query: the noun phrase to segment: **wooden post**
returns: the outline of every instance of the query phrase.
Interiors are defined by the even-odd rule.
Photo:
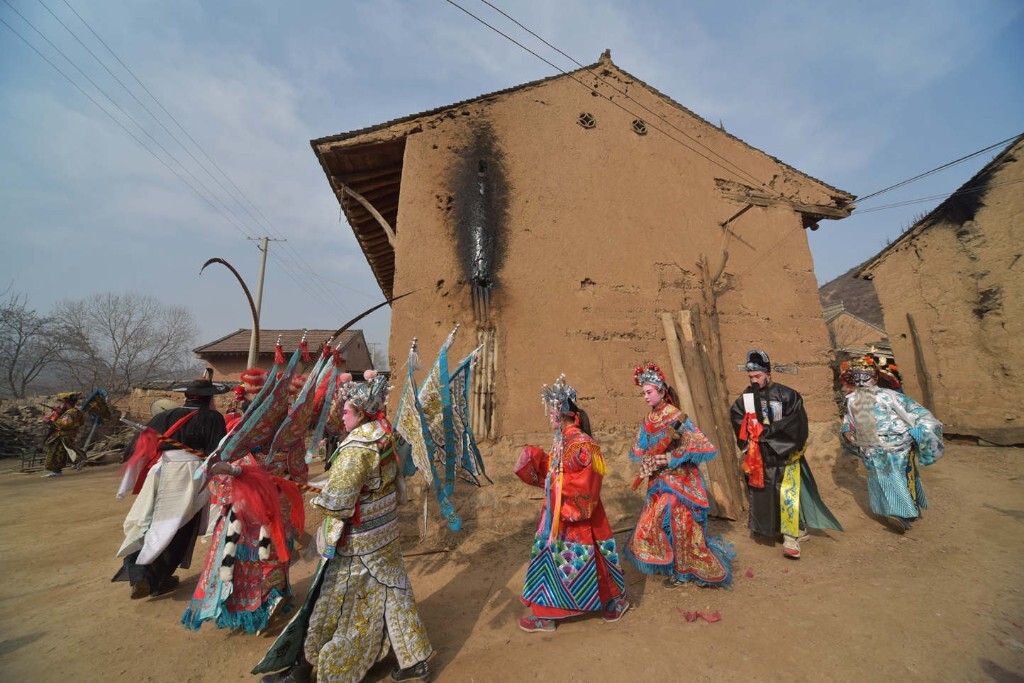
[[[673,373],[673,386],[681,403],[679,407],[685,415],[699,421],[698,414],[683,361],[676,325],[671,313],[665,312],[662,316],[666,339],[669,349],[669,357]],[[711,505],[711,514],[717,516],[728,516],[714,494],[714,477],[708,463],[699,463],[698,467],[709,488],[709,501]]]
[[[935,406],[931,378],[930,374],[926,366],[921,341],[912,315],[908,312],[906,315],[915,356],[915,366],[922,393],[922,403],[928,410],[934,412]]]
[[[734,444],[735,438],[729,418],[729,404],[721,399],[721,392],[708,351],[700,321],[700,306],[694,303],[689,311],[682,311],[680,315],[681,324],[690,328],[693,340],[695,376],[703,376],[710,414],[710,421],[705,429],[716,438],[712,439],[719,450],[719,457],[711,462],[717,464],[716,480],[715,485],[720,488],[720,500],[729,500],[727,509],[733,513],[733,519],[737,519],[743,508],[742,482]]]
[[[672,367],[674,379],[673,385],[676,390],[681,404],[681,408],[685,414],[695,417],[697,413],[687,374],[684,368],[683,359],[675,322],[671,313],[666,312],[661,315],[669,350],[669,356]]]
[[[677,346],[680,350],[680,362],[682,373],[686,378],[686,385],[690,391],[695,423],[704,430],[719,449],[720,456],[707,463],[709,496],[717,505],[717,515],[729,519],[738,519],[743,511],[742,497],[738,496],[738,491],[729,478],[727,467],[727,460],[730,456],[728,451],[724,449],[720,442],[712,397],[702,365],[697,340],[694,335],[694,327],[691,323],[689,311],[683,311],[680,315],[681,338],[677,338]],[[674,323],[671,331],[676,332]]]

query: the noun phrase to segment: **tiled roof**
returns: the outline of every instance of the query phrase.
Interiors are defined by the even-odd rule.
[[[234,353],[247,354],[249,349],[251,329],[240,329],[223,337],[193,349],[195,354],[229,354]],[[303,329],[260,329],[259,349],[261,354],[273,353],[275,345],[279,337],[285,353],[289,353],[298,347],[304,333]],[[320,349],[325,341],[330,338],[335,330],[306,330],[305,333],[310,352],[314,354]],[[342,343],[341,347],[342,351],[354,340],[363,336],[362,329],[349,329],[342,333],[339,338]],[[338,339],[333,344],[337,345]]]

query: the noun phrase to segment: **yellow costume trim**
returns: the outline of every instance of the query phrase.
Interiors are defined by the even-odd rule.
[[[916,455],[913,450],[911,450],[907,475],[907,482],[910,496],[916,506],[918,505],[917,484],[918,470],[916,460]]]
[[[800,460],[803,455],[804,448],[789,457],[785,468],[779,496],[780,504],[780,521],[781,531],[785,536],[799,537],[799,526],[800,470]]]

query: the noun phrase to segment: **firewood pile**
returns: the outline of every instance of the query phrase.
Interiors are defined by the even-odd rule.
[[[41,420],[48,411],[44,407],[37,404],[21,404],[4,402],[0,411],[0,458],[19,457],[35,451],[41,452],[44,435],[44,426]]]
[[[34,470],[42,466],[43,454],[43,441],[47,432],[43,419],[50,412],[47,406],[56,404],[56,399],[45,398],[0,401],[0,458],[21,458],[23,470]],[[99,425],[88,448],[86,464],[99,464],[105,462],[119,462],[124,450],[135,434],[135,430],[112,419]],[[78,448],[84,446],[92,425],[88,419],[79,432]]]

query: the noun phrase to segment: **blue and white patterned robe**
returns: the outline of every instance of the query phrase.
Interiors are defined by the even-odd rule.
[[[892,390],[876,387],[859,387],[847,396],[844,423],[842,428],[844,445],[852,446],[865,463],[870,504],[876,514],[910,519],[917,518],[928,505],[916,465],[930,465],[943,456],[942,424],[928,410],[905,395]]]

